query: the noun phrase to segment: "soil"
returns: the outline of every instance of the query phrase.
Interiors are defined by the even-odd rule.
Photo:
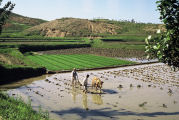
[[[37,53],[44,54],[68,54],[66,55],[71,54],[93,54],[103,56],[110,57],[114,57],[129,58],[134,58],[134,57],[138,59],[146,59],[145,52],[146,51],[140,50],[133,50],[121,49],[105,48],[76,48],[72,49],[63,49],[57,50],[41,51]]]
[[[58,19],[48,22],[35,26],[24,31],[28,33],[28,34],[35,33],[40,34],[47,37],[61,37],[78,36],[84,36],[86,37],[91,35],[92,34],[102,34],[108,33],[112,35],[113,35],[117,34],[116,30],[120,30],[120,27],[116,25],[111,24],[102,22],[93,22],[89,20],[85,19],[71,18],[66,18],[62,19]]]
[[[167,66],[161,63],[154,63],[156,64],[141,65],[137,66],[123,67],[105,70],[87,71],[78,72],[79,80],[83,80],[86,74],[90,74],[89,81],[88,92],[85,94],[82,89],[79,85],[71,85],[71,73],[63,73],[55,74],[51,76],[44,76],[40,78],[30,80],[32,79],[25,80],[17,85],[17,89],[15,84],[0,86],[1,89],[8,89],[9,95],[14,96],[20,96],[26,101],[31,100],[32,106],[35,110],[38,110],[40,105],[43,110],[47,110],[50,114],[50,118],[57,120],[63,119],[67,119],[80,120],[78,119],[93,120],[91,119],[100,120],[104,119],[107,120],[116,120],[120,119],[125,120],[172,120],[179,120],[179,71],[173,71]],[[98,89],[97,91],[91,88],[91,81],[94,76],[98,77],[104,82],[101,94]]]

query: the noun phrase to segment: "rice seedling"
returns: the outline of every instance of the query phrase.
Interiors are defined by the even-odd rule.
[[[31,55],[27,56],[29,59],[38,64],[42,66],[47,68],[49,70],[72,70],[74,68],[81,69],[96,68],[100,68],[104,67],[124,65],[128,64],[132,64],[133,62],[122,60],[120,60],[112,58],[100,56],[91,55],[87,54],[83,54],[79,55],[80,54],[75,54],[73,55]]]

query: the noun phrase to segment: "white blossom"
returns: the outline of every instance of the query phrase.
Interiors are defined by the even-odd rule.
[[[148,37],[149,41],[150,40],[152,36],[150,34]]]
[[[162,32],[161,31],[159,28],[157,31],[158,34]]]

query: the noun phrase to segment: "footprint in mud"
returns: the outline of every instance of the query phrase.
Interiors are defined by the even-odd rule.
[[[108,78],[105,78],[105,80],[108,80]]]
[[[108,105],[112,105],[110,103],[106,103]]]
[[[28,88],[28,91],[31,91],[33,89]]]
[[[120,89],[123,88],[123,85],[119,84],[119,85],[120,86],[116,87]]]
[[[173,94],[173,92],[169,87],[168,92],[169,94]]]
[[[64,89],[70,90],[70,88],[66,88]]]
[[[139,107],[144,107],[147,103],[148,102],[144,102],[140,104],[139,103]]]
[[[167,108],[167,105],[166,104],[162,104],[163,109],[164,108]]]
[[[95,75],[92,73],[90,73],[90,75]]]
[[[65,82],[64,84],[67,85],[69,84]]]
[[[113,107],[117,107],[117,105],[112,105]]]
[[[48,82],[50,80],[47,79],[44,81]]]
[[[102,76],[100,76],[100,78],[105,78]]]
[[[156,85],[153,85],[153,88],[156,88]]]
[[[59,86],[59,83],[55,84],[58,86]]]
[[[175,104],[179,103],[178,102],[174,100],[173,103]]]
[[[141,88],[143,86],[141,85],[137,85],[137,88]]]

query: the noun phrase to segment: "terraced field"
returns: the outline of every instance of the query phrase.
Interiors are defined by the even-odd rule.
[[[36,55],[26,56],[34,62],[41,65],[42,66],[46,67],[49,70],[55,70],[53,71],[62,70],[72,70],[74,68],[80,69],[97,68],[112,66],[124,65],[129,64],[133,64],[134,62],[127,61],[123,60],[120,60],[112,58],[99,56],[92,55],[86,54],[75,54],[71,55]]]

